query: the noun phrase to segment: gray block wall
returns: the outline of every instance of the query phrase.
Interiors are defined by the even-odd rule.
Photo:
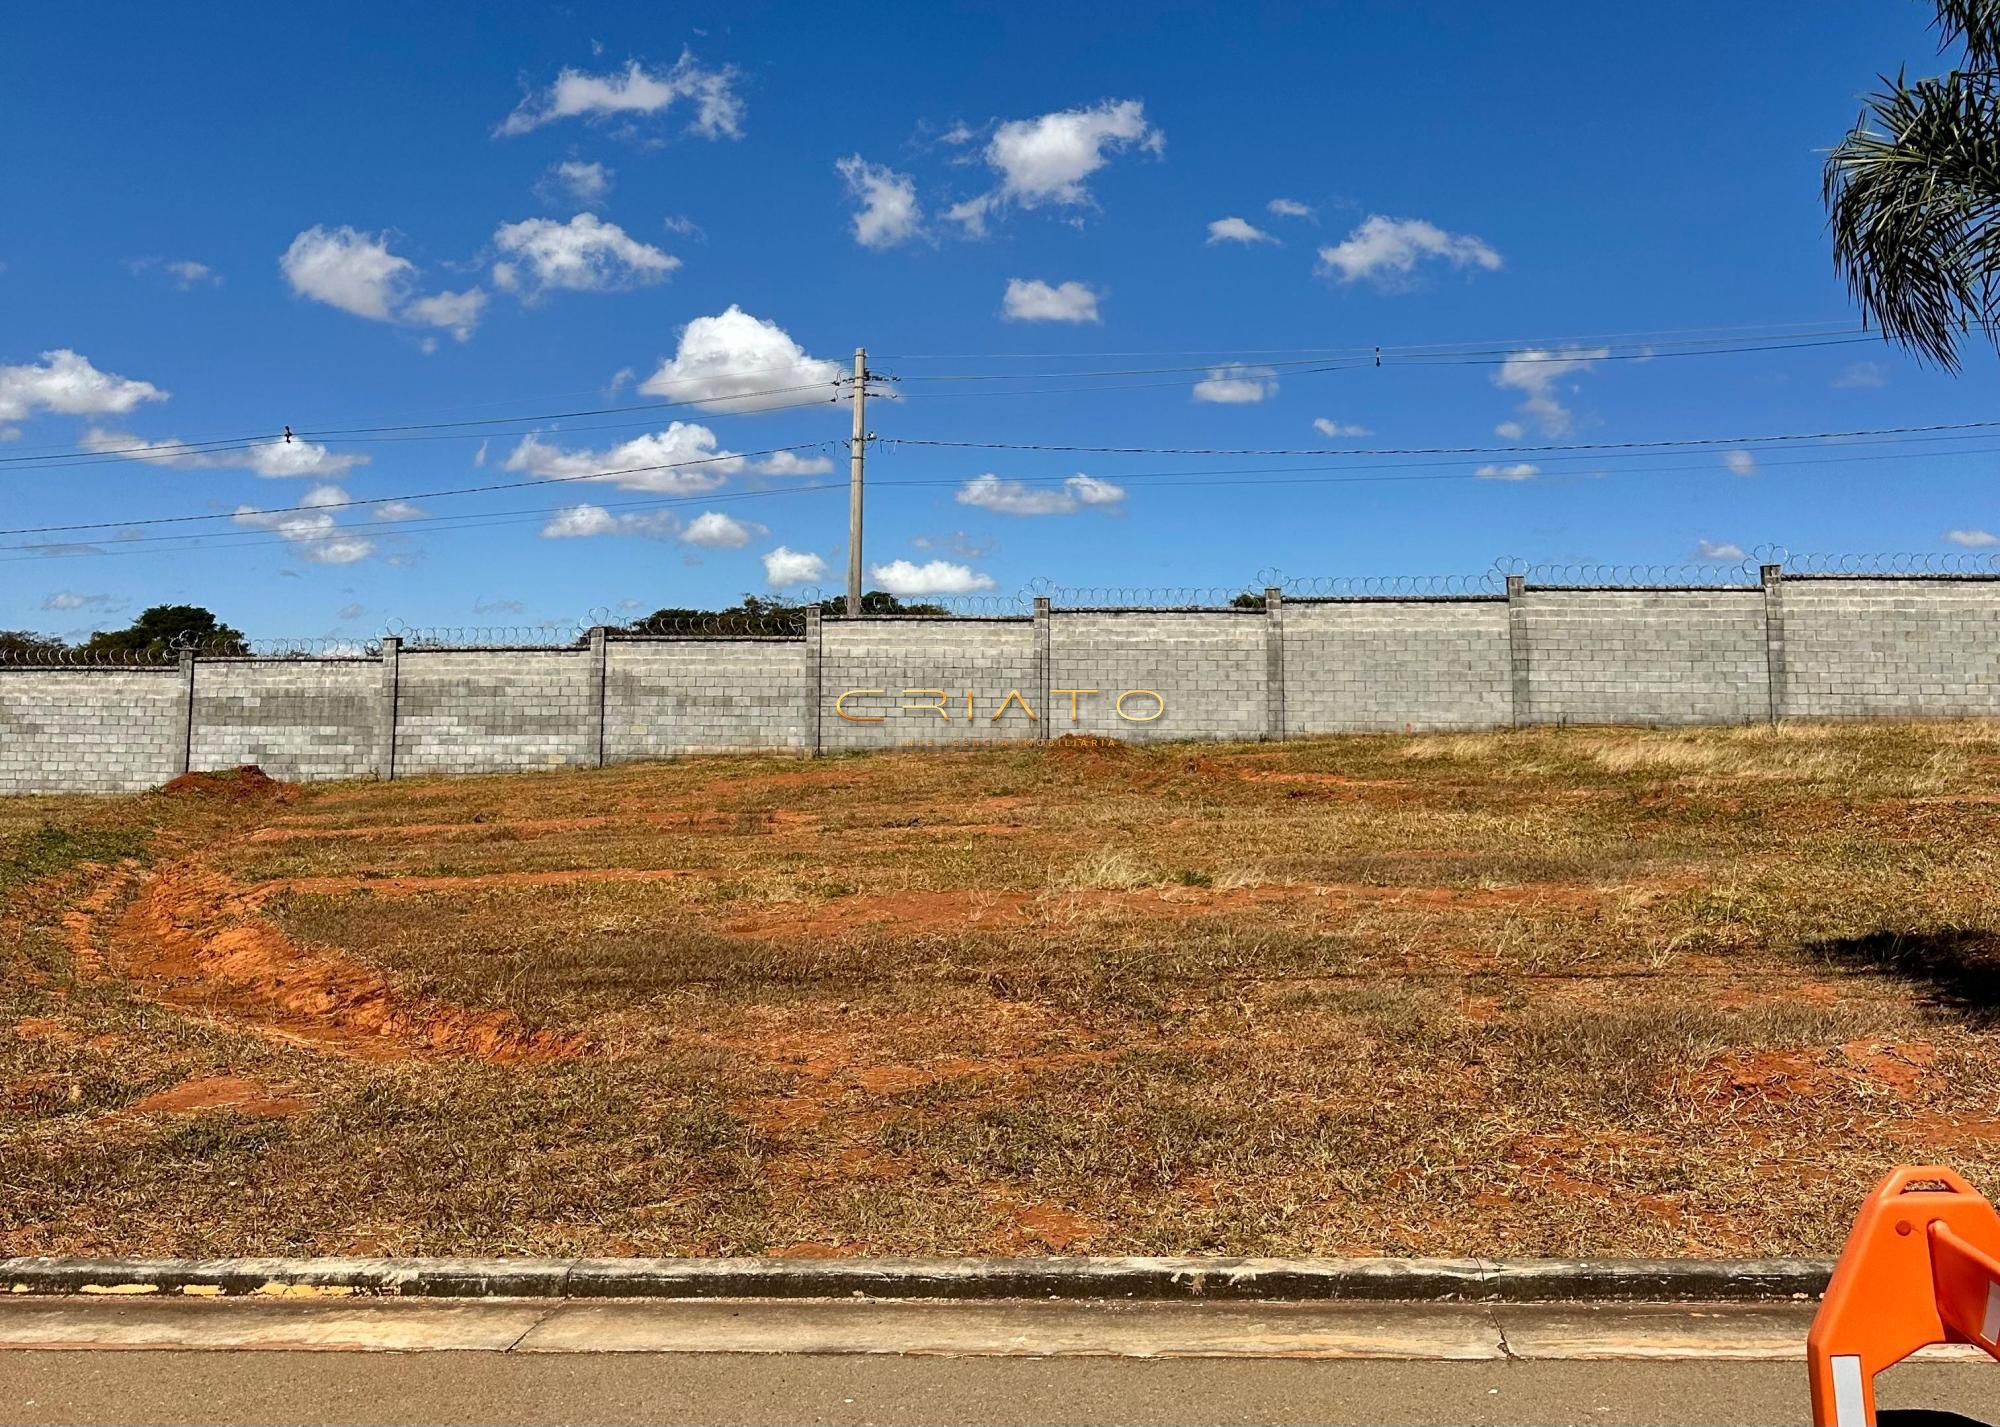
[[[594,654],[589,650],[443,651],[402,649],[396,691],[394,768],[396,776],[596,766],[598,759],[598,700],[593,693]]]
[[[801,687],[807,672],[806,645],[802,640],[686,640],[611,640],[606,653],[605,761],[611,763],[692,753],[755,750],[807,750],[810,708]]]
[[[1261,610],[1186,612],[1057,612],[1050,617],[1050,735],[1091,734],[1141,741],[1198,738],[1259,738],[1268,728],[1266,614]],[[1071,698],[1063,689],[1094,689]],[[1128,691],[1151,691],[1157,699]]]
[[[0,791],[11,793],[73,792],[108,793],[135,791],[158,785],[183,772],[187,733],[185,691],[182,670],[169,666],[157,669],[21,669],[0,671]]]
[[[1977,715],[2000,715],[2000,591],[1992,582],[1975,580],[1862,579],[1786,580],[1783,585],[1788,717],[1808,718]]]
[[[384,714],[379,663],[372,659],[338,660],[302,659],[213,662],[197,665],[188,766],[198,772],[256,764],[272,776],[295,781],[360,777],[378,772],[376,747]]]
[[[1508,612],[1505,600],[1371,600],[1284,603],[1283,610],[1284,733],[1291,735],[1346,731],[1444,730],[1506,727],[1513,721]]]
[[[1529,644],[1526,707],[1515,711],[1518,723],[1640,723],[1662,725],[1740,723],[1767,719],[1771,710],[1763,591],[1529,591],[1518,601]]]
[[[893,618],[823,621],[819,668],[819,739],[822,752],[898,747],[913,742],[982,742],[1036,739],[1046,715],[1041,706],[1033,620],[970,620]],[[1023,699],[1010,703],[1006,696],[1017,689]],[[1034,711],[1034,719],[1023,711],[1022,702]],[[878,693],[848,693],[855,690],[882,690]]]

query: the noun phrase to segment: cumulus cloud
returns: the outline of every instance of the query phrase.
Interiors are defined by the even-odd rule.
[[[1523,399],[1517,411],[1534,421],[1548,436],[1563,436],[1573,431],[1574,416],[1561,399],[1562,379],[1588,370],[1597,362],[1608,356],[1608,349],[1574,347],[1556,350],[1527,348],[1510,354],[1491,378],[1495,386],[1522,393]]]
[[[389,251],[386,235],[372,235],[348,226],[330,229],[317,225],[298,234],[278,261],[283,275],[295,294],[370,320],[446,328],[461,342],[470,336],[484,308],[486,296],[478,287],[459,293],[445,291],[419,299],[411,294],[417,271],[413,263]]]
[[[656,115],[684,104],[694,111],[688,130],[708,139],[741,138],[743,105],[734,88],[738,72],[732,67],[706,68],[686,49],[672,67],[664,71],[651,70],[634,59],[623,70],[597,75],[566,66],[548,89],[528,95],[496,130],[496,137],[517,135],[565,118],[601,119],[616,115],[635,116]]]
[[[603,481],[624,489],[670,494],[697,494],[717,488],[747,465],[744,458],[718,447],[715,432],[698,424],[674,421],[662,432],[642,435],[605,450],[573,449],[567,450],[532,433],[524,437],[505,461],[505,469],[547,479]]]
[[[1753,475],[1758,467],[1753,453],[1746,450],[1732,450],[1722,454],[1721,461],[1731,473],[1740,477],[1747,477]]]
[[[1313,209],[1304,203],[1288,198],[1280,197],[1270,200],[1266,206],[1268,212],[1276,216],[1305,218],[1313,215]]]
[[[1494,428],[1495,435],[1503,439],[1511,441],[1520,441],[1526,433],[1524,425],[1519,422],[1509,420],[1498,423]]]
[[[768,533],[765,527],[752,523],[740,521],[720,512],[706,511],[695,517],[681,534],[681,539],[686,543],[712,548],[742,548],[754,537]]]
[[[1066,479],[1060,486],[1031,486],[1022,481],[1003,479],[989,472],[968,480],[955,495],[959,503],[1009,515],[1028,516],[1068,514],[1084,508],[1106,509],[1119,505],[1125,498],[1125,489],[1109,481],[1079,473]]]
[[[681,265],[680,259],[628,235],[620,226],[582,212],[565,223],[537,218],[499,226],[494,236],[495,245],[506,257],[494,264],[491,274],[497,286],[535,298],[551,290],[609,291],[661,282]]]
[[[870,582],[896,596],[967,594],[992,589],[996,583],[991,577],[962,565],[940,559],[920,565],[905,558],[870,567]]]
[[[889,248],[923,234],[923,217],[914,181],[909,175],[897,173],[886,166],[867,162],[857,153],[838,160],[835,166],[852,200],[858,205],[852,221],[855,240],[865,248]]]
[[[297,439],[288,442],[280,438],[255,444],[244,450],[202,451],[174,438],[148,440],[125,432],[91,427],[78,442],[84,451],[180,469],[247,469],[268,478],[332,478],[371,460],[366,454],[335,452],[323,444]]]
[[[1209,222],[1207,244],[1212,245],[1225,242],[1249,244],[1260,242],[1278,242],[1273,235],[1256,227],[1241,217],[1231,216]]]
[[[820,556],[807,552],[798,552],[782,545],[762,555],[767,584],[775,589],[815,583],[826,577],[826,563]]]
[[[1965,548],[1979,549],[2000,545],[2000,536],[1981,528],[1968,528],[1946,530],[1942,538],[1947,542]]]
[[[1366,437],[1372,434],[1371,429],[1355,424],[1344,424],[1331,418],[1319,417],[1313,421],[1313,428],[1327,438],[1351,438]]]
[[[1390,288],[1407,281],[1419,262],[1439,261],[1455,269],[1498,270],[1502,265],[1501,256],[1482,240],[1472,235],[1450,233],[1425,220],[1391,218],[1380,214],[1369,216],[1340,243],[1319,248],[1320,272],[1347,284],[1365,279]]]
[[[1008,121],[998,126],[983,152],[986,163],[1000,177],[997,188],[955,206],[946,213],[971,235],[983,234],[988,216],[1009,203],[1023,208],[1091,206],[1093,202],[1085,181],[1123,151],[1135,148],[1158,156],[1164,149],[1164,134],[1146,121],[1141,100],[1106,101],[1089,108],[1052,112],[1033,119]]]
[[[364,559],[376,548],[370,539],[341,531],[333,514],[327,509],[267,512],[245,504],[236,509],[231,519],[241,526],[271,530],[298,547],[296,553],[306,561],[343,566]],[[351,502],[346,492],[337,486],[323,485],[311,488],[298,504],[308,507],[346,506]]]
[[[1696,547],[1695,558],[1702,561],[1740,561],[1747,558],[1746,553],[1742,547],[1734,543],[1726,542],[1715,542],[1705,539],[1700,539]]]
[[[536,189],[544,200],[552,203],[564,199],[591,208],[602,205],[608,197],[613,182],[613,170],[601,162],[571,159],[552,166]]]
[[[1210,369],[1208,376],[1194,384],[1191,395],[1195,401],[1220,404],[1247,404],[1260,402],[1276,395],[1278,391],[1277,373],[1271,368],[1235,364]]]
[[[832,458],[822,454],[802,456],[792,451],[777,451],[755,463],[753,469],[760,474],[780,476],[797,476],[827,474],[834,469]]]
[[[1099,321],[1097,306],[1100,295],[1086,284],[1076,281],[1066,281],[1053,286],[1044,281],[1013,278],[1008,281],[1003,298],[1002,316],[1009,321],[1042,321],[1086,323]]]
[[[69,591],[58,591],[45,596],[40,606],[44,611],[67,612],[85,609],[108,609],[121,606],[124,602],[106,593],[81,593]]]
[[[542,529],[541,536],[546,539],[585,538],[606,535],[631,535],[659,539],[667,538],[678,530],[678,521],[668,512],[631,513],[615,515],[598,505],[582,503],[575,506],[558,511]]]
[[[396,522],[427,518],[427,512],[414,504],[403,500],[393,500],[376,505],[372,514],[379,520]]]
[[[71,415],[123,414],[143,402],[166,400],[168,393],[150,383],[99,371],[87,358],[67,348],[42,352],[37,363],[0,366],[0,421],[22,420],[40,411]]]
[[[1531,479],[1540,473],[1540,467],[1534,463],[1521,462],[1509,464],[1487,464],[1479,466],[1474,473],[1480,479],[1519,481]]]
[[[720,315],[696,318],[682,330],[675,356],[661,365],[639,388],[642,393],[690,401],[715,412],[749,412],[796,405],[812,393],[787,389],[824,385],[829,397],[843,370],[838,362],[810,357],[777,323],[761,320],[733,305]]]
[[[1887,368],[1883,364],[1872,361],[1862,361],[1848,365],[1833,379],[1832,386],[1836,389],[1847,390],[1876,389],[1887,385],[1889,376]]]

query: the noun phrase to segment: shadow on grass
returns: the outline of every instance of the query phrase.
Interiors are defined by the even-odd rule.
[[[1916,932],[1878,931],[1861,936],[1808,943],[1807,953],[1828,964],[1854,971],[1867,971],[1893,976],[1924,988],[1935,1002],[1985,1024],[2000,1021],[2000,933],[1977,928]]]

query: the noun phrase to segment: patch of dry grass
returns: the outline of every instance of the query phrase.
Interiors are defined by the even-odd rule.
[[[1164,748],[1070,746],[820,760],[706,759],[569,774],[322,786],[271,798],[0,799],[0,1252],[329,1253],[1119,1252],[1644,1254],[1829,1252],[1862,1188],[1893,1159],[1939,1158],[2000,1186],[2000,726],[1964,723],[1701,730],[1571,730]],[[145,1109],[162,1090],[208,1110]]]

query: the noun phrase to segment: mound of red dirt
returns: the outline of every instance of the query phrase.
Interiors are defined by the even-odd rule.
[[[159,791],[172,796],[192,796],[227,802],[286,801],[296,794],[295,786],[272,778],[256,765],[245,765],[233,770],[184,773],[166,783]]]

